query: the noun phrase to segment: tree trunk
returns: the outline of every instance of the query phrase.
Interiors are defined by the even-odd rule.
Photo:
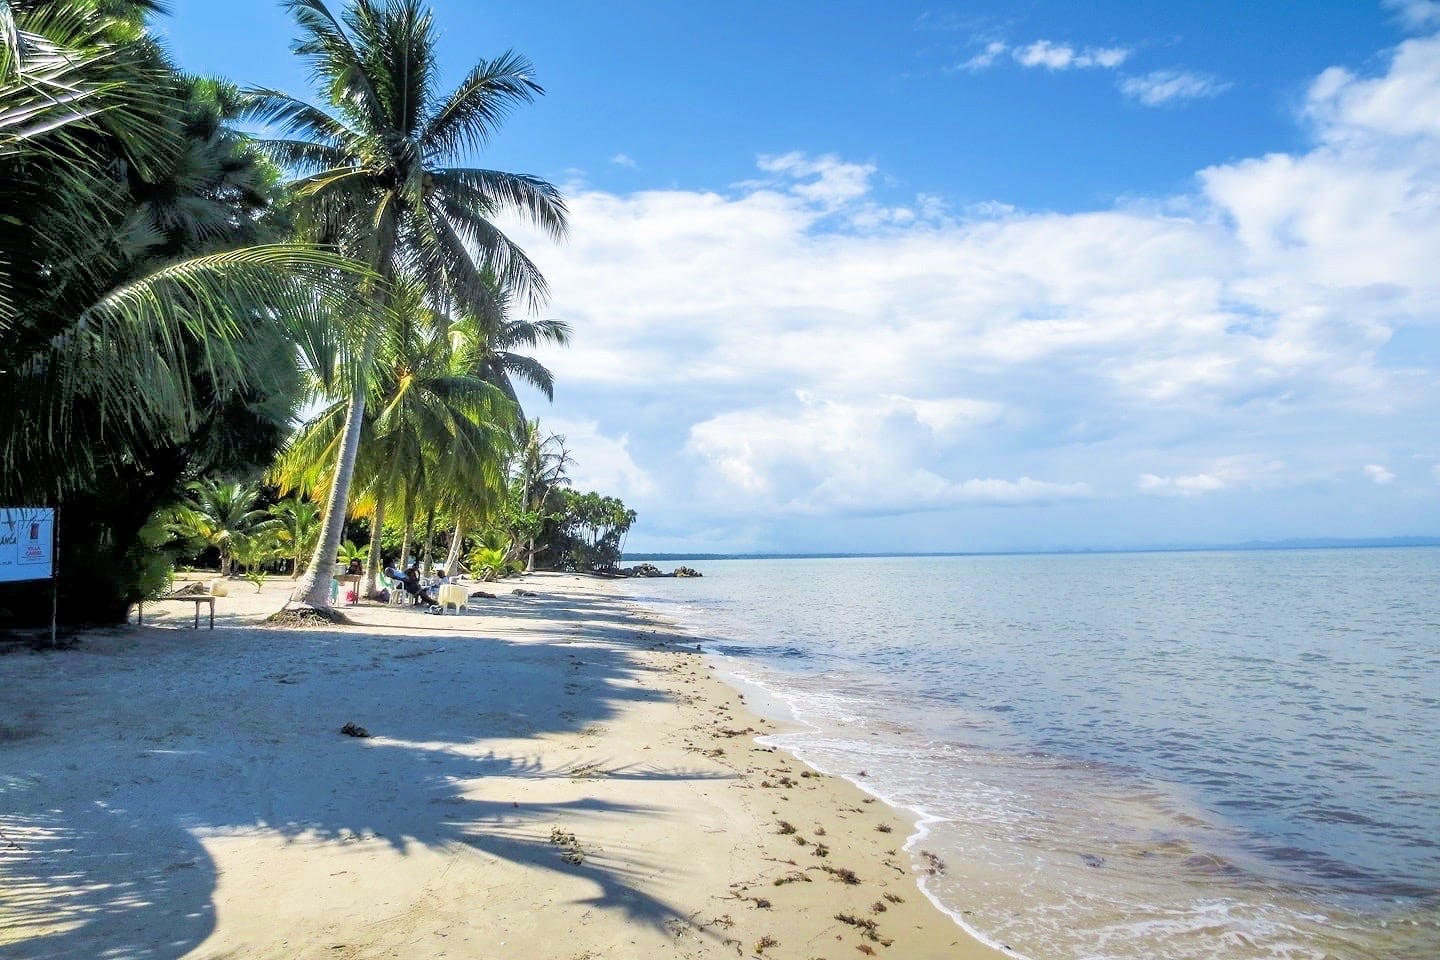
[[[445,576],[450,577],[456,576],[459,571],[459,558],[463,536],[463,527],[461,522],[457,519],[452,535],[452,539],[445,563]]]
[[[350,487],[362,431],[366,402],[366,388],[363,382],[352,387],[342,434],[339,457],[332,484],[325,506],[320,535],[307,571],[297,584],[291,596],[292,600],[316,609],[327,610],[331,608],[330,585],[344,528]],[[366,338],[361,370],[368,372],[378,345],[379,328]]]
[[[527,555],[527,561],[525,571],[526,575],[535,572],[535,541],[533,535],[527,539],[526,551]]]
[[[381,541],[386,503],[384,490],[377,487],[375,512],[373,516],[369,555],[363,580],[358,587],[361,596],[376,598],[379,593],[379,575],[382,563],[381,552]]]
[[[421,554],[420,567],[422,575],[429,572],[432,561],[432,548],[436,508],[432,505],[428,510],[423,549]]]
[[[404,528],[400,558],[398,562],[404,573],[404,568],[408,567],[410,552],[413,540],[414,510],[412,493],[407,489],[406,498]]]

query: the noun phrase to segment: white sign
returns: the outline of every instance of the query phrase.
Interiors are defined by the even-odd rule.
[[[0,582],[51,579],[53,572],[54,509],[50,508],[0,508]]]

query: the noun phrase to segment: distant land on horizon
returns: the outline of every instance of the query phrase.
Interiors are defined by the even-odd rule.
[[[1440,536],[1407,536],[1380,538],[1300,538],[1272,541],[1250,541],[1238,543],[1205,545],[1179,544],[1123,547],[1063,548],[1044,550],[928,551],[749,553],[640,553],[626,554],[621,562],[751,559],[834,559],[903,557],[1003,556],[1185,552],[1240,551],[1407,547],[1440,547]]]

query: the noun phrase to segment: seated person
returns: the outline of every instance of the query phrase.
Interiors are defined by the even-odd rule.
[[[413,565],[405,571],[403,587],[412,597],[412,602],[416,604],[423,603],[430,606],[436,605],[438,601],[434,593],[427,589],[422,587],[418,567]]]
[[[363,562],[358,558],[353,558],[350,562],[345,575],[359,576],[363,574]]]

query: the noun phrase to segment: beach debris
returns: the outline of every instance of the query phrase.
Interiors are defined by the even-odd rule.
[[[341,728],[340,732],[345,735],[358,738],[368,738],[370,735],[366,728],[353,722],[348,722]]]
[[[830,851],[827,845],[823,843],[817,843],[813,851],[812,850],[813,855],[822,858],[827,857]]]
[[[522,588],[516,588],[511,591],[512,595],[522,597],[535,597],[539,595],[532,591],[526,590]]]
[[[1090,853],[1082,853],[1079,857],[1085,865],[1092,868],[1097,868],[1101,867],[1106,863],[1103,857]]]
[[[821,866],[825,872],[846,885],[859,885],[861,881],[854,871],[847,868],[837,868],[827,864]]]
[[[868,775],[867,771],[862,769],[862,770],[858,771],[858,777],[867,777]]]
[[[827,834],[825,828],[821,825],[817,825],[814,832],[818,836],[826,836]]]
[[[888,892],[883,894],[885,900],[897,904],[904,902],[904,898],[897,894]]]
[[[875,825],[875,831],[883,833],[891,833],[893,829],[891,825],[883,823]]]
[[[802,836],[795,834],[792,839],[797,845],[804,846],[808,845],[809,841]]]
[[[926,862],[927,866],[922,872],[930,876],[944,876],[946,868],[942,859],[935,854],[929,851],[921,850],[921,858]]]
[[[727,728],[721,728],[715,731],[715,735],[730,738],[757,732],[752,727],[747,727],[742,730]]]
[[[864,954],[868,956],[872,956],[876,953],[873,948],[870,947],[866,944],[859,944],[856,949]]]
[[[762,953],[766,948],[780,945],[780,941],[769,935],[765,935],[756,941],[754,948],[755,953]]]
[[[812,878],[808,875],[800,871],[793,871],[773,880],[773,886],[781,886],[795,882],[804,882],[808,883],[813,882]]]
[[[794,825],[784,819],[778,821],[778,827],[777,832],[782,835],[788,835],[796,833],[797,829]]]
[[[837,913],[833,917],[842,922],[855,927],[861,931],[864,937],[879,943],[878,926],[875,921],[867,918],[858,918],[851,914],[845,913]]]
[[[583,864],[585,859],[583,851],[574,833],[563,830],[558,826],[554,826],[551,831],[550,842],[561,847],[561,861],[574,865]]]
[[[887,912],[888,908],[884,901],[877,901],[871,905],[871,912],[876,913],[882,913]]]
[[[495,599],[496,595],[483,590],[476,590],[469,594],[469,599]]]
[[[696,578],[704,576],[700,572],[687,566],[680,566],[673,571],[672,576],[678,578]]]

